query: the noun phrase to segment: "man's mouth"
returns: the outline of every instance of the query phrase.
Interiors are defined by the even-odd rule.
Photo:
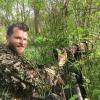
[[[16,46],[19,48],[24,48],[24,46]]]
[[[22,46],[17,46],[16,48],[20,50],[24,49],[26,47]]]

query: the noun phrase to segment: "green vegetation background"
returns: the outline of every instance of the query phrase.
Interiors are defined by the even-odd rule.
[[[98,0],[0,0],[0,43],[5,43],[6,41],[5,37],[6,33],[6,28],[11,24],[15,22],[24,22],[28,24],[30,28],[29,37],[29,45],[26,51],[25,55],[29,60],[39,62],[37,63],[43,64],[48,63],[46,64],[52,63],[54,59],[52,53],[52,49],[55,48],[67,47],[84,40],[93,41],[97,39],[99,39],[98,40],[95,46],[95,50],[91,52],[88,56],[86,60],[84,60],[76,61],[73,65],[78,68],[82,67],[82,74],[84,75],[85,79],[85,83],[84,85],[87,91],[87,93],[90,98],[90,100],[100,100],[100,37],[98,38],[93,37],[91,34],[95,34],[95,33],[100,35],[100,1]]]

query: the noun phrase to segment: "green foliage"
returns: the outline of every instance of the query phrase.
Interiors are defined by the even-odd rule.
[[[34,41],[35,44],[40,45],[40,46],[45,44],[46,38],[42,36],[39,36],[35,38]]]
[[[77,95],[73,95],[69,100],[75,100],[79,97]]]
[[[94,89],[93,92],[93,96],[96,97],[99,99],[100,98],[100,90],[98,89]],[[98,98],[98,97],[99,97],[99,98]]]
[[[25,22],[29,25],[30,29],[29,36],[30,40],[29,41],[29,46],[27,50],[26,51],[25,55],[28,59],[37,61],[37,62],[42,64],[49,63],[53,62],[54,59],[52,53],[52,49],[55,48],[67,47],[77,43],[81,41],[82,40],[95,40],[97,39],[90,35],[96,33],[100,34],[100,1],[98,0],[69,0],[66,7],[65,8],[63,0],[13,0],[0,0],[0,42],[4,42],[5,40],[3,34],[5,31],[5,27],[14,22],[18,22],[21,21]],[[84,86],[86,87],[87,93],[91,100],[99,100],[100,98],[100,70],[100,37],[98,41],[96,44],[95,50],[90,53],[85,60],[75,61],[75,62],[71,64],[77,68],[81,68],[82,69],[82,73],[84,76],[85,81]],[[36,9],[39,11],[39,15],[41,26],[41,32],[39,33],[35,33],[34,13],[34,9]],[[71,96],[70,100],[75,100],[75,96]],[[18,6],[18,10],[13,7],[17,6],[17,2],[20,6]],[[63,88],[68,88],[69,85],[67,85]],[[19,7],[21,6],[23,8],[22,9]]]
[[[5,43],[6,39],[4,38],[6,37],[5,28],[4,27],[0,27],[0,43]]]

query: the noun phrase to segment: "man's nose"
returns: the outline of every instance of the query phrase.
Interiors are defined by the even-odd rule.
[[[24,44],[24,39],[21,39],[20,42],[20,44]]]

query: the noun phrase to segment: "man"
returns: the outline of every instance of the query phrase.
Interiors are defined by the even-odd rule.
[[[4,45],[0,46],[0,94],[1,92],[0,98],[10,100],[14,100],[16,98],[20,98],[22,100],[30,100],[33,95],[34,100],[39,100],[40,97],[41,99],[41,89],[45,88],[43,86],[47,87],[46,86],[46,85],[43,81],[41,76],[35,68],[34,70],[34,65],[30,64],[23,56],[25,50],[27,46],[28,35],[27,31],[28,33],[29,28],[23,23],[16,23],[18,24],[14,24],[8,27],[7,34],[6,39],[7,37],[7,45]]]
[[[72,53],[75,53],[77,49],[72,47],[72,48],[55,49],[53,51],[55,57],[57,61],[60,68],[59,72],[62,79],[64,83],[63,85],[64,91],[65,96],[66,100],[69,100],[73,95],[77,95],[76,99],[74,100],[82,100],[86,99],[87,96],[86,91],[83,85],[83,77],[81,71],[77,68],[72,65],[72,64],[74,60],[72,60],[73,58],[72,59],[70,58],[74,56],[73,55]],[[82,42],[80,45],[80,52],[86,52],[84,49],[85,45],[83,48],[83,44],[81,48],[81,46]],[[72,51],[74,52],[71,52]]]
[[[1,45],[0,48],[0,95],[1,93],[0,98],[6,100],[4,99],[11,100],[48,100],[65,100],[61,98],[60,95],[56,94],[53,90],[52,92],[52,87],[57,83],[53,83],[55,79],[57,79],[56,75],[53,75],[53,80],[51,80],[51,75],[49,75],[48,70],[48,68],[41,70],[43,69],[38,69],[34,68],[34,65],[32,64],[23,57],[24,53],[25,50],[27,46],[28,34],[29,33],[27,33],[29,29],[28,26],[23,23],[16,23],[18,24],[14,24],[8,27],[7,34],[6,39],[7,37],[7,45]],[[50,94],[49,96],[47,95]],[[47,98],[44,98],[45,97]]]

